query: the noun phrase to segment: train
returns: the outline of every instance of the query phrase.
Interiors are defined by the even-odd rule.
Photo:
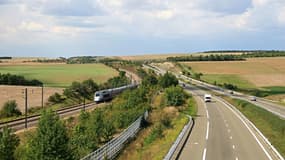
[[[139,85],[137,84],[128,84],[130,85],[126,85],[121,87],[109,89],[104,90],[96,91],[94,95],[94,101],[97,103],[106,101],[110,101],[114,96],[122,92],[127,89],[132,89],[137,87]]]

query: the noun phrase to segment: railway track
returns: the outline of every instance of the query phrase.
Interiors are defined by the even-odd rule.
[[[0,128],[1,130],[4,126],[8,126],[9,128],[13,128],[15,131],[20,130],[26,128],[26,118],[24,117],[25,118],[20,118],[13,120],[5,122],[0,122]],[[62,108],[55,111],[61,118],[75,114],[79,113],[80,111],[80,110],[84,109],[84,105],[82,104],[78,105],[77,105],[65,108]],[[38,115],[34,115],[27,117],[27,128],[35,126],[40,118],[40,114],[36,114]],[[91,103],[89,103],[85,104],[85,109],[90,109],[100,105],[93,102]]]

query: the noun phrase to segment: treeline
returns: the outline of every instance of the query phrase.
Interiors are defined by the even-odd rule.
[[[216,50],[212,51],[205,51],[201,53],[247,53],[262,52],[283,52],[285,51],[273,50]]]
[[[285,51],[254,51],[256,52],[249,53],[245,53],[241,55],[240,56],[244,58],[248,58],[259,57],[281,57],[285,56]]]
[[[0,59],[12,59],[12,57],[7,57],[9,56],[5,57],[0,57]]]
[[[9,73],[5,74],[1,74],[0,72],[0,85],[18,85],[35,86],[42,86],[43,83],[40,81],[35,79],[31,80],[28,80],[23,77],[24,76],[14,75]]]
[[[82,64],[93,63],[97,63],[97,61],[98,57],[96,56],[79,56],[77,57],[71,57],[67,59],[66,63],[69,64]]]
[[[264,57],[280,57],[285,56],[285,51],[257,51],[251,52],[243,51],[244,53],[239,55],[227,54],[220,54],[202,55],[196,56],[194,55],[186,56],[168,57],[167,60],[170,61],[176,62],[181,61],[243,61],[247,59],[245,58]],[[235,52],[233,51],[221,51],[210,52],[209,50],[209,53],[228,53]],[[234,51],[236,52],[240,52],[242,51]],[[206,51],[205,53],[207,53]]]
[[[240,56],[241,55],[215,55],[211,54],[213,55],[205,55],[193,56],[195,55],[185,56],[169,57],[167,57],[167,60],[170,61],[175,61],[173,62],[178,61],[241,61],[245,60],[245,58]]]
[[[60,58],[50,59],[38,59],[30,61],[23,61],[24,63],[29,62],[45,63],[65,63],[66,62],[66,58],[62,57],[58,57]]]

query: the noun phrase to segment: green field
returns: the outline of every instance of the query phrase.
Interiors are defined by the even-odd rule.
[[[37,79],[43,82],[45,86],[54,87],[65,87],[69,85],[74,81],[82,81],[92,77],[96,83],[101,83],[114,76],[118,75],[117,71],[103,64],[27,64],[23,65],[0,65],[0,73],[7,73],[21,75],[28,79]]]
[[[207,82],[214,84],[215,80],[217,84],[221,84],[228,83],[233,84],[239,87],[239,88],[246,89],[250,89],[255,88],[255,85],[246,80],[241,77],[237,75],[230,75],[222,74],[224,75],[216,74],[206,74],[201,77],[201,79]]]

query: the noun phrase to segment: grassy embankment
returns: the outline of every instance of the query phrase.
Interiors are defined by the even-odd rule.
[[[268,139],[279,152],[281,154],[285,157],[285,120],[281,119],[277,116],[269,112],[264,109],[242,100],[228,98],[224,98],[232,104],[248,118]]]
[[[185,115],[190,115],[195,117],[197,112],[197,108],[196,103],[193,97],[190,97],[185,105],[186,106],[175,108],[177,107],[165,107],[163,103],[164,99],[162,94],[155,97],[152,111],[150,115],[150,125],[141,131],[138,135],[135,141],[132,142],[119,157],[119,159],[152,159],[156,160],[163,159],[181,131],[186,123],[188,122],[188,117]],[[163,116],[171,116],[171,127],[163,130],[163,137],[158,137],[156,132],[154,132],[155,128],[157,127],[161,120]]]
[[[54,87],[66,87],[74,81],[82,81],[87,79],[92,78],[95,82],[100,83],[104,82],[110,78],[118,75],[117,71],[113,69],[102,64],[18,64],[14,65],[1,65],[0,69],[0,73],[9,73],[23,76],[28,79],[37,79],[43,82],[45,86]]]

